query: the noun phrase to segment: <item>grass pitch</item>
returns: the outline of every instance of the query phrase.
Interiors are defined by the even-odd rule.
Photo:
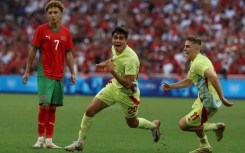
[[[161,138],[158,143],[153,143],[150,131],[135,129],[131,129],[127,127],[122,111],[116,105],[103,111],[95,117],[92,127],[87,136],[83,153],[186,153],[197,148],[199,144],[194,133],[186,132],[181,131],[178,126],[178,121],[191,110],[191,106],[194,99],[161,98],[147,97],[142,97],[140,106],[139,117],[143,117],[151,121],[157,119],[161,120]],[[37,126],[38,100],[36,95],[6,94],[0,93],[0,153],[55,153],[66,152],[62,149],[55,150],[41,149],[38,150],[32,149],[32,145],[37,141]],[[230,100],[236,104],[230,108],[222,106],[220,110],[209,122],[217,122],[221,121],[226,123],[227,127],[224,135],[224,139],[220,142],[216,142],[215,136],[213,132],[208,132],[207,135],[215,153],[244,153],[245,148],[244,144],[245,138],[245,122],[244,124],[245,115],[244,111],[245,105],[245,100]],[[57,109],[57,114],[55,130],[53,139],[54,143],[63,147],[71,143],[78,138],[78,131],[83,114],[87,106],[93,97],[87,96],[71,96],[65,95],[65,106]]]

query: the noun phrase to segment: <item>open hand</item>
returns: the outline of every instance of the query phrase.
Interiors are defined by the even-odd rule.
[[[230,107],[234,105],[234,103],[229,102],[229,100],[225,98],[221,99],[222,102],[225,106]]]
[[[162,84],[162,91],[167,91],[171,90],[171,89],[170,85],[164,82],[164,84]]]

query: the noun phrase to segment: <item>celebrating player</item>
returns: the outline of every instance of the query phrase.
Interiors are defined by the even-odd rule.
[[[84,114],[80,127],[78,140],[74,143],[64,148],[67,151],[75,151],[73,150],[82,151],[83,149],[84,141],[89,130],[92,124],[93,117],[102,110],[116,103],[118,103],[124,113],[126,121],[129,127],[150,130],[152,131],[153,141],[156,142],[160,139],[160,124],[159,120],[155,120],[151,122],[143,118],[137,118],[139,103],[140,105],[140,92],[138,86],[137,78],[140,66],[140,62],[137,55],[127,44],[128,31],[122,27],[116,27],[112,32],[112,53],[113,57],[104,62],[95,65],[98,69],[102,69],[106,68],[113,76],[113,77],[106,86],[102,89],[97,94],[92,101]]]
[[[32,41],[32,47],[29,52],[26,68],[25,72],[22,78],[23,83],[26,84],[28,80],[30,73],[30,68],[36,55],[37,49],[40,54],[38,66],[38,72],[37,76],[38,84],[39,111],[38,116],[38,138],[37,142],[33,146],[33,148],[61,148],[53,143],[52,139],[54,128],[56,113],[56,106],[63,106],[64,88],[64,82],[63,78],[64,74],[64,65],[66,60],[68,66],[71,73],[72,84],[76,84],[76,78],[74,70],[73,56],[72,53],[73,45],[72,38],[70,32],[67,27],[66,27],[60,23],[61,18],[62,14],[64,8],[61,2],[55,0],[51,0],[46,4],[45,9],[49,22],[45,24],[41,25],[36,29],[34,37]],[[46,137],[46,144],[45,141],[45,135]]]
[[[192,151],[189,153],[211,153],[212,149],[204,132],[209,131],[214,131],[218,142],[222,139],[225,128],[225,123],[206,123],[207,120],[215,114],[218,110],[222,103],[226,106],[229,107],[234,104],[230,102],[224,97],[220,83],[213,66],[210,60],[206,57],[200,54],[201,42],[200,38],[196,36],[188,36],[186,40],[184,49],[186,57],[191,61],[190,65],[190,69],[187,78],[179,82],[173,84],[169,84],[165,83],[162,86],[162,90],[165,91],[178,88],[184,88],[192,85],[193,82],[198,89],[199,93],[197,98],[192,106],[192,111],[184,117],[179,121],[179,126],[182,130],[186,131],[195,132],[201,144],[200,148]]]

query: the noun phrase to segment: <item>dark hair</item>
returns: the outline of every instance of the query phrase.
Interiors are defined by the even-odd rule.
[[[128,30],[127,32],[126,28],[122,27],[116,27],[112,32],[112,37],[115,33],[124,35],[127,40],[128,37]]]
[[[193,43],[197,44],[201,46],[201,40],[198,36],[192,35],[189,36],[185,39]]]
[[[58,7],[62,13],[64,8],[64,7],[62,3],[60,1],[54,0],[50,0],[45,6],[45,10],[47,13],[48,9],[49,9],[53,7]]]

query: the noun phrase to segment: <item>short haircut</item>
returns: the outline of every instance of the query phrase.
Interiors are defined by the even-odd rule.
[[[115,33],[124,35],[127,40],[128,36],[128,32],[125,27],[116,27],[112,32],[112,37]]]
[[[188,41],[192,42],[193,43],[201,46],[201,39],[197,36],[193,35],[189,35],[186,39]]]
[[[64,8],[64,7],[62,3],[60,1],[56,0],[50,0],[45,6],[45,10],[47,13],[48,9],[49,9],[53,7],[58,7],[62,13]]]

